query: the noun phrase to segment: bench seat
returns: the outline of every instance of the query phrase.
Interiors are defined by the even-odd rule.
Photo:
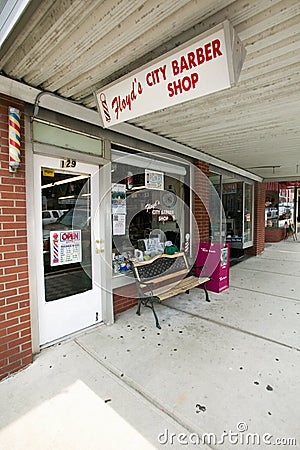
[[[140,315],[141,305],[152,308],[155,319],[157,328],[161,329],[153,304],[155,302],[159,303],[164,300],[185,292],[188,293],[190,289],[197,287],[202,285],[205,291],[206,301],[210,301],[208,295],[205,284],[206,282],[210,281],[211,277],[192,275],[188,263],[186,256],[183,251],[172,255],[159,255],[148,261],[138,262],[133,262],[133,271],[136,281],[139,297],[137,314]]]

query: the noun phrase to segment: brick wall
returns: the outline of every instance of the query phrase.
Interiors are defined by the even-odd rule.
[[[115,289],[114,288],[113,295],[113,306],[114,314],[117,314],[125,311],[131,308],[136,305],[137,305],[138,302],[137,293],[136,283],[129,285]]]
[[[209,171],[209,164],[201,161],[195,161],[194,178],[195,182],[194,191],[194,215],[199,231],[199,236],[196,232],[195,239],[195,244],[202,242],[209,242],[209,217],[208,212],[205,206],[209,204],[209,183],[208,179]]]
[[[32,360],[29,293],[27,246],[26,214],[25,179],[24,128],[24,108],[23,103],[0,94],[0,212],[1,216],[0,231],[0,313],[0,379],[28,365]],[[21,111],[21,168],[15,173],[10,173],[8,169],[8,106],[15,107]]]
[[[265,187],[263,183],[256,182],[254,186],[254,243],[253,247],[245,250],[245,254],[255,256],[263,252],[264,251],[265,235]]]
[[[265,231],[265,242],[279,242],[284,239],[285,235],[285,229],[283,228],[266,228]]]

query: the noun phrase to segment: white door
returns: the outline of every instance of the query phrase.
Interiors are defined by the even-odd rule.
[[[40,345],[46,344],[92,325],[102,320],[101,295],[101,266],[99,244],[99,167],[70,160],[64,160],[35,155],[34,181],[35,203],[35,219],[36,227],[35,234],[37,265],[37,280]],[[49,221],[49,211],[53,220]]]

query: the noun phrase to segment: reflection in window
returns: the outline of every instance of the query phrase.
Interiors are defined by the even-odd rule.
[[[43,250],[45,297],[46,302],[72,296],[92,289],[91,268],[91,241],[90,218],[90,180],[89,176],[59,171],[41,169],[41,184],[42,188],[41,195],[42,204]]]
[[[253,219],[252,215],[253,195],[253,187],[251,184],[245,183],[245,191],[244,212],[244,243],[246,243],[252,241],[253,239],[252,232],[253,234]]]
[[[127,272],[130,268],[130,259],[146,260],[156,255],[164,252],[166,242],[180,250],[184,249],[185,237],[189,230],[189,191],[184,184],[185,176],[178,174],[174,175],[154,170],[150,171],[128,164],[114,162],[112,173],[112,220],[113,238],[112,247],[113,273]],[[157,188],[147,188],[148,183],[157,184]]]

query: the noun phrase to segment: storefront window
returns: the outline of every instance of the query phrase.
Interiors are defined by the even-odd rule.
[[[224,217],[222,221],[223,210],[221,200],[220,202],[221,194],[221,183],[222,175],[215,173],[210,173],[209,177],[210,183],[209,215],[210,217],[210,241],[216,240],[220,243],[225,240],[226,235],[223,223],[224,221]]]
[[[279,182],[265,182],[266,189],[265,206],[265,226],[268,228],[283,228],[286,223],[295,223],[294,211],[295,199],[295,190],[294,186],[287,186],[286,182],[277,183]]]
[[[277,227],[278,225],[278,221],[279,211],[278,206],[279,198],[278,183],[271,183],[275,185],[276,186],[269,186],[273,188],[271,189],[266,190],[265,205],[265,226],[268,227]]]
[[[112,254],[113,274],[129,273],[132,259],[140,261],[149,259],[164,252],[167,245],[178,251],[186,249],[190,244],[189,205],[189,191],[186,187],[185,180],[187,176],[187,170],[181,166],[176,174],[176,165],[155,161],[148,165],[149,158],[144,157],[144,163],[139,155],[136,160],[142,168],[134,165],[134,154],[128,157],[116,158],[112,164],[112,229],[113,233]]]
[[[243,223],[242,219],[243,203],[243,183],[235,179],[224,176],[223,178],[222,195],[222,199],[223,207],[225,212],[226,220],[226,240],[231,243],[231,246],[242,247],[243,239]]]
[[[211,191],[210,200],[210,217],[211,221],[210,228],[210,237],[219,235],[221,240],[226,240],[232,249],[243,249],[253,245],[253,184],[242,181],[237,178],[210,172]],[[219,206],[220,210],[217,221],[216,218],[216,191],[222,200],[222,204]]]
[[[246,183],[245,184],[245,190],[244,211],[244,244],[253,241],[253,215],[252,211],[253,199],[253,185]]]

